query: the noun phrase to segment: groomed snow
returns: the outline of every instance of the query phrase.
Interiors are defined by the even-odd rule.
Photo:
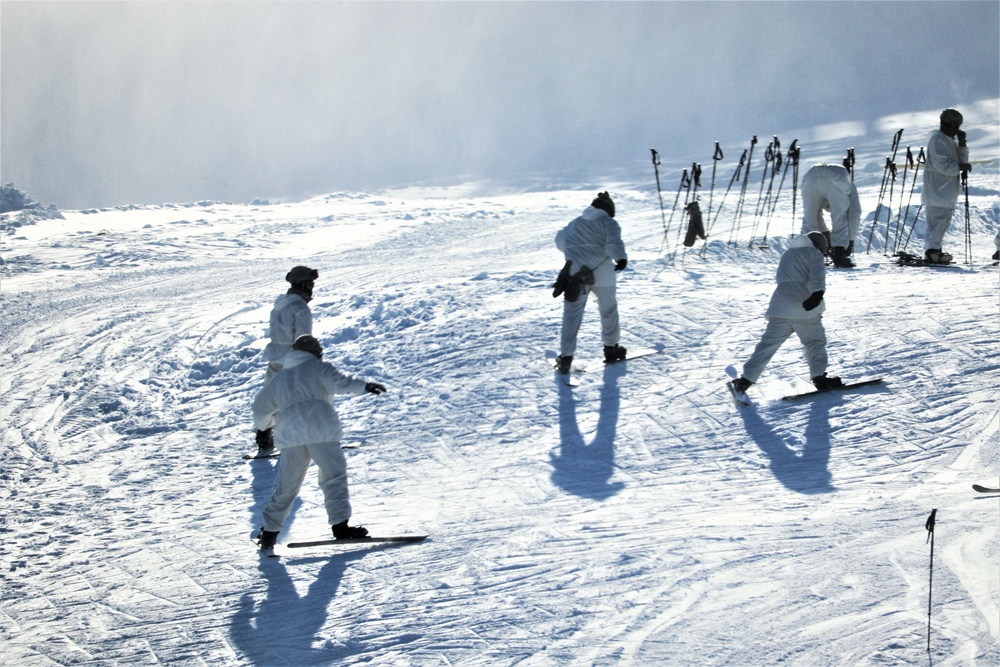
[[[561,304],[549,291],[562,260],[552,237],[597,194],[590,185],[550,191],[482,184],[376,193],[336,193],[299,202],[249,205],[206,202],[76,212],[3,231],[0,241],[0,426],[4,455],[0,476],[0,663],[7,665],[775,665],[995,665],[1000,663],[1000,500],[971,491],[972,482],[996,487],[1000,479],[999,270],[988,264],[1000,220],[999,101],[964,105],[974,168],[970,181],[972,263],[963,263],[964,206],[945,242],[961,264],[945,269],[898,267],[885,252],[885,220],[870,233],[892,133],[905,127],[901,148],[923,146],[937,111],[886,119],[878,128],[823,127],[782,138],[783,149],[799,137],[804,168],[855,149],[864,217],[855,270],[829,270],[826,316],[832,372],[851,380],[885,377],[883,386],[786,403],[779,397],[810,387],[798,346],[789,341],[751,392],[755,406],[737,410],[724,387],[727,365],[741,366],[760,335],[777,259],[798,225],[792,218],[789,175],[768,231],[768,249],[749,248],[762,164],[755,157],[742,228],[728,244],[736,193],[730,193],[707,246],[678,247],[679,212],[666,240],[651,165],[619,182],[596,184],[615,198],[631,262],[618,284],[625,347],[662,346],[660,354],[583,374],[576,389],[556,383],[544,353],[556,350]],[[320,270],[312,312],[329,360],[348,373],[384,382],[390,393],[340,399],[336,405],[346,426],[354,519],[376,533],[427,532],[421,545],[310,549],[279,559],[261,558],[249,541],[275,477],[275,461],[241,461],[253,442],[249,405],[261,382],[268,313],[290,266],[302,263]],[[313,472],[279,542],[325,536],[328,530]],[[668,156],[660,146],[667,219],[683,166],[703,161],[702,209],[707,209],[712,156]],[[580,337],[582,360],[600,354],[596,309],[590,305]],[[717,207],[743,146],[725,146],[712,201]],[[927,648],[930,551],[924,521],[937,508],[929,654]],[[907,249],[922,253],[922,217]]]

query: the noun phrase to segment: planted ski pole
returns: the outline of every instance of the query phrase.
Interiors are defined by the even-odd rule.
[[[797,144],[797,139],[794,140],[787,153],[787,158],[792,164],[793,175],[792,214],[792,235],[795,235],[796,223],[796,213],[797,187],[799,164],[800,148]]]
[[[711,220],[712,207],[713,203],[714,191],[718,161],[724,158],[723,152],[718,141],[715,141],[715,150],[713,156],[713,166],[708,210],[707,214],[707,218]]]
[[[719,207],[716,211],[715,217],[710,219],[708,230],[706,232],[706,241],[701,250],[700,254],[703,258],[707,248],[707,237],[711,236],[712,230],[718,218],[727,197],[735,181],[739,179],[742,170],[746,162],[748,152],[744,150],[742,155],[724,194],[720,203]]]
[[[672,222],[673,216],[680,198],[681,191],[689,184],[689,178],[687,169],[684,169],[682,175],[671,213],[671,215],[664,229],[664,236],[660,251],[661,255],[663,253],[668,237],[669,227]]]
[[[965,224],[965,244],[966,264],[971,266],[972,260],[972,246],[970,220],[970,207],[968,185],[968,169],[961,169],[961,183],[964,194]]]
[[[683,205],[685,213],[689,213],[688,207],[690,202],[697,200],[697,194],[701,184],[700,178],[701,174],[701,166],[697,163],[692,163]],[[676,240],[670,262],[673,263],[677,250],[685,231],[686,227],[682,222],[678,228]]]
[[[765,151],[764,160],[764,166],[757,200],[755,204],[754,219],[749,242],[747,248],[753,248],[753,239],[756,234],[759,222],[762,202],[763,202],[764,184],[767,179],[769,169],[773,174],[774,149],[777,138],[776,135]]]
[[[854,180],[855,153],[855,149],[852,147],[848,149],[847,155],[843,161],[843,165],[847,170],[849,174],[852,181]]]
[[[916,162],[914,170],[914,177],[911,183],[911,188],[903,218],[903,225],[905,230],[906,223],[908,219],[908,213],[917,181],[917,176],[921,165],[924,164],[926,159],[923,146],[921,147]],[[921,204],[917,210],[909,232],[907,235],[902,251],[905,252],[920,212]]]
[[[658,168],[661,164],[658,152],[654,149],[651,148],[652,157],[652,161],[654,168],[658,195],[661,213],[661,219],[665,235],[667,226],[663,202],[660,178]]]
[[[777,201],[777,194],[780,194],[781,184],[784,180],[784,174],[783,174],[777,193],[774,198],[774,203],[771,205],[766,218],[765,227],[762,243],[759,247],[761,249],[768,249],[768,240],[769,228],[774,207]],[[775,157],[775,165],[772,172],[771,183],[773,184],[775,173],[781,169],[783,159],[779,151]],[[771,199],[772,186],[769,185],[767,198]]]
[[[911,147],[907,145],[906,152],[906,157],[904,165],[904,171],[901,189],[899,206],[897,208],[897,216],[893,233],[893,244],[892,251],[894,255],[897,250],[901,231],[900,221],[902,214],[903,208],[902,204],[906,186],[908,171],[914,164],[914,160]],[[889,246],[887,241],[885,250],[885,254],[888,254]],[[905,220],[902,225],[905,227]]]
[[[758,139],[755,134],[752,138],[746,163],[746,169],[744,173],[741,188],[739,199],[737,205],[733,228],[731,230],[730,239],[730,243],[734,243],[734,238],[738,235],[749,177],[752,162],[753,151]]]
[[[892,144],[892,153],[891,157],[887,157],[880,189],[879,197],[872,225],[870,232],[868,246],[866,250],[866,255],[870,250],[875,229],[878,224],[879,215],[883,205],[883,200],[886,189],[889,183],[890,173],[893,183],[896,177],[896,169],[895,160],[903,129],[900,129],[894,136]],[[888,228],[888,217],[887,219],[887,230]]]
[[[934,533],[937,509],[934,508],[925,523],[925,528],[928,532],[928,536],[927,540],[930,544],[929,588],[928,591],[928,615],[927,638],[927,651],[930,652],[931,648],[931,630],[932,608],[933,561],[934,547]]]

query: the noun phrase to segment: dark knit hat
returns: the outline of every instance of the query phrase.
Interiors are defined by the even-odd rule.
[[[318,277],[318,271],[305,266],[295,266],[286,275],[286,281],[294,285],[300,283],[310,281],[315,281]]]
[[[958,111],[949,107],[941,113],[940,118],[941,123],[945,123],[959,126],[962,124],[964,119],[962,114]]]
[[[297,338],[292,345],[292,349],[295,350],[305,351],[311,353],[318,358],[322,359],[323,349],[319,341],[314,337],[310,335],[302,335]]]
[[[598,196],[592,201],[591,206],[605,211],[609,216],[614,217],[615,215],[615,205],[607,191],[598,194]]]

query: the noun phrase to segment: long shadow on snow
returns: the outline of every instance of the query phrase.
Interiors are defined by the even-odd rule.
[[[300,596],[284,564],[280,561],[261,555],[260,571],[267,581],[266,597],[256,605],[253,594],[247,593],[241,597],[238,608],[231,621],[229,635],[232,643],[252,665],[326,665],[363,652],[367,648],[350,644],[344,645],[325,645],[316,637],[327,621],[328,612],[349,562],[365,557],[367,551],[355,551],[329,556],[304,595]]]
[[[614,450],[620,402],[620,393],[618,382],[626,373],[626,365],[608,365],[604,369],[597,428],[593,441],[587,445],[577,422],[576,405],[572,388],[556,378],[559,394],[560,446],[558,454],[551,454],[553,469],[551,477],[554,484],[568,492],[582,497],[597,500],[606,500],[622,490],[625,484],[621,482],[609,483],[615,469]]]
[[[829,415],[831,408],[842,404],[845,398],[837,393],[813,399],[810,405],[808,419],[804,434],[804,443],[801,453],[785,442],[784,438],[760,417],[755,409],[740,409],[739,411],[749,436],[768,458],[775,478],[791,491],[806,494],[830,493],[836,490],[832,483],[832,476],[828,469],[831,450]],[[791,413],[795,406],[782,411],[786,415]]]

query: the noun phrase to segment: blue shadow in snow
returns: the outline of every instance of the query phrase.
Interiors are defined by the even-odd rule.
[[[253,593],[247,593],[242,596],[230,624],[229,636],[232,645],[242,653],[242,659],[253,665],[328,665],[365,651],[366,647],[350,645],[333,645],[316,639],[326,622],[334,598],[349,563],[366,555],[367,551],[362,550],[323,557],[326,562],[319,571],[305,594],[300,596],[283,562],[261,554],[260,572],[267,581],[266,595],[259,603],[255,603]]]
[[[556,486],[575,495],[596,500],[605,500],[621,491],[625,485],[621,482],[610,482],[615,470],[615,442],[620,402],[619,380],[626,375],[626,364],[612,364],[604,368],[597,428],[592,442],[587,445],[577,422],[577,407],[572,388],[556,378],[559,394],[560,447],[558,453],[551,454],[552,472],[551,479]]]
[[[805,494],[829,493],[835,491],[829,469],[831,446],[829,417],[831,408],[841,405],[844,399],[843,394],[829,394],[812,399],[804,435],[804,444],[800,453],[788,445],[782,437],[763,420],[753,408],[739,408],[748,435],[769,459],[769,466],[776,479],[790,491]]]

